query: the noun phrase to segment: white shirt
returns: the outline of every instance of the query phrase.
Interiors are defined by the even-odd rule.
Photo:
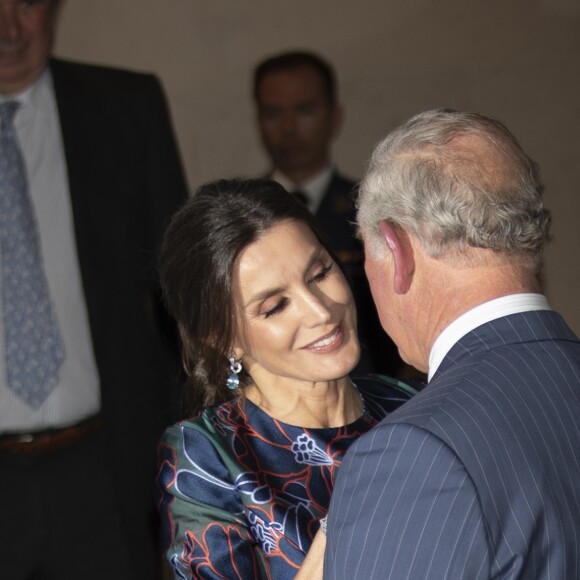
[[[31,197],[39,230],[42,255],[50,293],[56,313],[65,348],[65,359],[60,369],[58,385],[39,409],[35,411],[7,387],[4,353],[4,335],[0,311],[0,432],[29,432],[73,424],[99,412],[101,403],[98,372],[94,355],[77,253],[65,157],[56,102],[50,73],[47,69],[33,85],[18,95],[10,97],[0,96],[0,101],[17,100],[21,104],[16,113],[14,124],[24,158]]]
[[[308,202],[308,208],[311,213],[316,213],[331,181],[334,169],[331,165],[304,183],[296,184],[280,171],[276,169],[271,175],[271,179],[277,182],[290,192],[297,190],[301,191],[307,196]]]
[[[466,312],[445,328],[436,340],[430,352],[428,380],[432,378],[444,358],[454,345],[465,335],[483,324],[502,317],[522,312],[542,310],[551,310],[546,298],[542,294],[530,293],[522,293],[506,296],[486,302]]]

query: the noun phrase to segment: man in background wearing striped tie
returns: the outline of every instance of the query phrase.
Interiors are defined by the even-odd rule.
[[[155,277],[155,251],[167,219],[186,196],[186,186],[160,82],[154,76],[74,63],[50,58],[61,0],[0,0],[0,494],[3,504],[0,520],[0,576],[4,580],[155,579],[159,569],[152,489],[156,444],[165,424],[178,373],[177,360],[166,333]]]

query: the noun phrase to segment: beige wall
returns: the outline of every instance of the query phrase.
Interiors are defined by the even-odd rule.
[[[541,165],[546,187],[546,203],[553,210],[555,239],[547,252],[544,282],[552,305],[567,317],[575,331],[580,334],[580,258],[580,142],[580,1],[572,0],[291,0],[64,0],[56,52],[59,56],[155,72],[161,77],[167,92],[191,188],[211,178],[238,175],[255,175],[268,167],[255,133],[250,89],[251,67],[266,54],[290,48],[314,49],[334,62],[340,78],[341,98],[346,108],[346,123],[335,149],[337,164],[352,177],[360,177],[373,145],[394,126],[419,110],[441,106],[474,110],[502,119]]]

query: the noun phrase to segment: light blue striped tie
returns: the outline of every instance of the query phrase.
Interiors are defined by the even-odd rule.
[[[0,104],[0,237],[2,255],[2,292],[5,361],[8,386],[32,408],[38,409],[57,385],[59,370],[64,358],[64,349],[50,297],[41,257],[38,232],[31,202],[27,189],[27,181],[24,164],[13,125],[13,119],[19,104],[13,101]]]

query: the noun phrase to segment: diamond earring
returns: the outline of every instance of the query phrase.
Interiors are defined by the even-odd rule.
[[[240,361],[236,361],[233,355],[229,359],[229,368],[231,372],[227,379],[227,388],[233,391],[237,389],[239,385],[240,381],[238,375],[242,369],[242,365]]]

